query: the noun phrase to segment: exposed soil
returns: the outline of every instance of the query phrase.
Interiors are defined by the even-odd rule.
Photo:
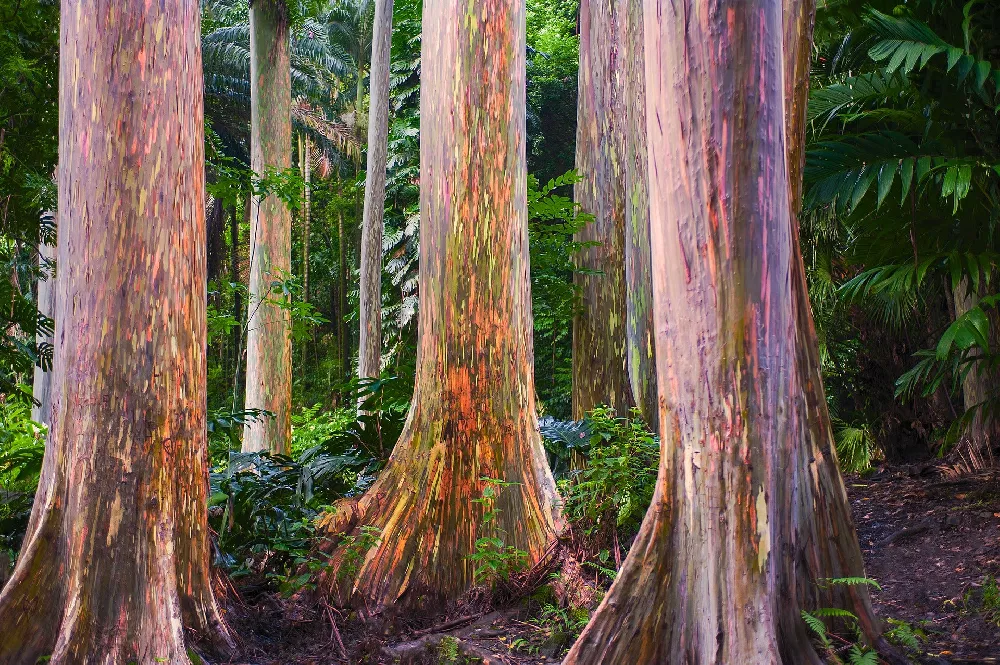
[[[851,478],[846,479],[869,577],[878,581],[883,589],[873,591],[876,610],[881,617],[906,621],[914,627],[922,627],[928,636],[924,648],[930,655],[951,663],[1000,663],[1000,608],[991,616],[983,607],[983,582],[1000,577],[1000,474],[996,473],[950,479],[935,466],[887,470],[867,479]]]
[[[904,621],[925,633],[924,655],[914,658],[914,663],[964,665],[1000,663],[1000,608],[993,614],[983,608],[983,588],[988,579],[1000,577],[1000,473],[951,479],[934,467],[904,467],[865,478],[851,477],[846,480],[869,576],[879,582],[881,589],[872,591],[879,616]],[[325,607],[299,607],[259,587],[245,584],[231,604],[230,620],[246,641],[242,663],[257,665],[350,665],[372,664],[431,665],[481,662],[490,665],[558,664],[574,637],[567,625],[581,616],[540,617],[543,606],[560,604],[549,588],[504,610],[490,611],[467,606],[438,617],[406,616],[378,627]],[[577,589],[557,588],[557,595],[588,593],[579,583],[596,581],[590,573],[577,567],[568,582]]]

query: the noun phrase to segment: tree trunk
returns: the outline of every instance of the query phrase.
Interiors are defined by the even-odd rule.
[[[262,200],[255,196],[252,205],[248,329],[247,336],[246,409],[264,409],[274,414],[271,418],[249,420],[244,427],[243,451],[287,452],[290,436],[291,384],[291,325],[289,312],[269,302],[272,282],[287,278],[291,264],[291,216],[289,208],[273,193]],[[257,177],[264,177],[268,169],[284,170],[291,166],[291,96],[288,15],[284,0],[253,0],[250,13],[251,37],[251,167]]]
[[[13,577],[0,596],[0,664],[33,665],[45,656],[51,664],[151,662],[188,665],[183,626],[231,653],[234,647],[217,609],[210,584],[207,512],[206,375],[206,288],[203,129],[199,2],[192,0],[150,5],[136,0],[98,0],[81,12],[76,2],[63,2],[61,28],[58,286],[52,406],[53,424],[32,516]]]
[[[633,404],[626,352],[626,326],[627,316],[625,258],[626,227],[624,134],[625,126],[621,70],[624,66],[621,39],[621,18],[610,0],[582,0],[580,10],[580,58],[576,166],[583,178],[575,187],[575,199],[586,213],[594,214],[594,220],[577,234],[577,241],[600,243],[584,249],[578,254],[578,266],[590,273],[576,274],[575,279],[582,291],[581,311],[574,317],[572,411],[574,418],[580,418],[595,407],[606,403],[623,416]]]
[[[348,235],[345,230],[343,210],[338,210],[338,250],[339,254],[338,271],[338,287],[337,291],[338,305],[338,316],[337,320],[338,340],[340,351],[341,370],[340,381],[347,381],[350,377],[351,370],[350,355],[350,346],[346,322],[347,309],[348,305],[347,292],[348,266],[347,262],[349,255],[347,244]]]
[[[235,284],[241,284],[240,254],[239,250],[240,246],[239,220],[235,204],[230,211],[230,283]],[[242,325],[232,326],[231,335],[231,349],[232,369],[234,385],[234,411],[236,408],[237,387],[243,384],[240,380],[242,361]],[[240,322],[244,313],[242,294],[238,288],[234,288],[232,316],[234,321]],[[250,208],[248,201],[246,211]]]
[[[556,534],[558,515],[556,491],[538,432],[532,373],[533,357],[526,204],[525,107],[525,5],[507,0],[480,0],[470,14],[464,0],[435,0],[424,4],[421,173],[420,290],[418,365],[415,391],[407,424],[386,467],[373,487],[355,505],[344,505],[333,522],[337,531],[376,527],[381,539],[363,558],[353,579],[337,581],[335,564],[325,583],[341,601],[377,610],[440,609],[472,587],[477,537],[491,536],[527,553],[528,566],[538,561]],[[514,483],[499,495],[496,520],[483,526],[484,506],[474,502],[485,490],[484,476]]]
[[[311,211],[311,142],[307,133],[303,138],[304,148],[303,170],[304,190],[303,213],[303,255],[302,259],[303,285],[303,293],[304,301],[308,303],[310,299],[310,283],[309,279],[310,259]]]
[[[984,412],[982,408],[983,403],[993,398],[998,382],[997,371],[984,362],[976,365],[966,375],[962,383],[964,407],[966,411],[974,408],[978,410],[962,433],[955,452],[968,472],[978,471],[991,467],[995,462],[993,451],[1000,441],[1000,424],[995,413]],[[954,306],[956,319],[978,305],[980,297],[969,282],[968,278],[963,278],[954,292]],[[994,310],[986,310],[990,321],[990,342],[994,347],[991,351],[996,353],[998,321]]]
[[[616,11],[622,26],[622,70],[618,75],[622,77],[624,128],[625,186],[625,264],[627,313],[626,332],[629,377],[633,401],[650,427],[658,431],[657,393],[655,367],[651,261],[649,239],[648,166],[646,143],[644,47],[642,0],[616,0]]]
[[[50,412],[51,408],[52,371],[36,365],[34,369],[32,397],[38,403],[32,407],[32,420],[47,425],[51,424]],[[55,284],[56,277],[54,269],[47,279],[39,280],[37,287],[37,303],[39,314],[50,318],[54,318],[56,289]],[[49,269],[54,265],[56,247],[43,243],[39,248],[39,267],[44,270]],[[40,346],[44,344],[52,345],[54,340],[53,335],[39,332],[36,338],[36,343]]]
[[[212,198],[206,216],[206,234],[207,276],[210,283],[220,276],[225,246],[225,206],[220,199]]]
[[[821,664],[822,660],[807,637],[799,611],[836,606],[856,613],[868,638],[876,639],[879,633],[864,586],[836,587],[825,593],[815,584],[823,578],[864,575],[860,552],[832,445],[794,220],[789,213],[789,188],[783,111],[782,6],[774,0],[664,3],[646,0],[647,117],[659,120],[648,128],[654,304],[662,445],[661,467],[653,503],[617,580],[564,663]]]
[[[368,156],[362,230],[360,273],[360,325],[358,374],[360,378],[378,377],[381,370],[381,295],[383,220],[385,200],[390,74],[390,65],[393,0],[375,0],[370,85],[370,103],[368,129]]]

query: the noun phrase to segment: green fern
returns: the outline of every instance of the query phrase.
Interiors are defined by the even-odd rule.
[[[876,652],[862,649],[863,648],[856,644],[852,646],[848,655],[850,665],[878,665],[878,656]]]

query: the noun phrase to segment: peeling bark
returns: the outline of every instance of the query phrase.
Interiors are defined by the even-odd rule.
[[[528,565],[540,560],[557,531],[556,490],[538,434],[532,372],[533,357],[526,204],[525,111],[525,11],[523,1],[478,0],[469,13],[466,0],[430,0],[424,6],[421,154],[420,303],[417,379],[409,419],[384,471],[371,489],[355,503],[346,504],[330,519],[332,532],[357,532],[363,525],[379,529],[381,541],[366,553],[355,575],[338,580],[341,551],[322,585],[341,602],[376,611],[441,610],[443,603],[457,598],[473,586],[473,562],[468,559],[479,536],[495,536],[528,553]],[[519,483],[504,490],[497,502],[499,516],[489,529],[481,525],[484,507],[473,502],[484,490],[483,476]]]
[[[246,386],[245,409],[268,409],[275,417],[249,420],[245,426],[242,450],[287,453],[290,439],[291,381],[291,324],[289,312],[276,305],[264,302],[270,295],[271,284],[289,274],[291,266],[291,214],[289,208],[274,194],[262,199],[253,197],[251,215],[251,247],[248,314]],[[251,41],[251,166],[256,177],[263,177],[269,168],[283,170],[291,166],[291,95],[288,15],[284,0],[253,0],[250,11]]]
[[[219,614],[210,584],[207,513],[206,372],[206,288],[203,129],[199,2],[186,0],[150,5],[133,0],[99,0],[86,6],[63,0],[61,18],[58,283],[52,404],[53,424],[32,516],[13,577],[0,596],[0,664],[31,665],[47,655],[53,665],[84,663],[188,663],[183,626],[230,654],[234,646]]]
[[[626,348],[626,269],[625,128],[621,68],[625,67],[621,41],[621,18],[615,8],[619,0],[582,0],[580,8],[580,53],[576,167],[584,179],[575,185],[574,197],[584,211],[594,215],[594,220],[577,234],[577,241],[600,243],[579,252],[577,260],[579,267],[597,274],[577,274],[575,278],[582,291],[581,311],[573,319],[573,367],[572,414],[577,419],[596,406],[609,405],[622,415],[633,405]]]
[[[568,664],[818,664],[822,661],[807,637],[799,610],[838,606],[856,613],[868,638],[877,641],[879,629],[863,587],[821,592],[818,579],[863,574],[860,553],[832,443],[794,219],[785,138],[782,4],[774,0],[646,1],[646,85],[648,129],[653,282],[662,460],[655,497],[619,577],[564,663]]]
[[[625,264],[627,317],[626,332],[628,371],[633,401],[644,419],[654,431],[658,429],[657,393],[655,367],[651,260],[649,238],[648,163],[646,143],[644,45],[642,0],[616,0],[616,9],[622,23],[622,42],[623,60],[621,72],[623,95],[625,175]]]
[[[383,223],[385,200],[390,77],[391,39],[393,10],[393,0],[376,0],[373,30],[368,137],[368,156],[363,216],[360,265],[360,324],[358,377],[363,378],[378,377],[381,371],[381,298]]]

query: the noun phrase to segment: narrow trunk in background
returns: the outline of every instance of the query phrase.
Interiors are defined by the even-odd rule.
[[[152,662],[189,665],[185,637],[211,640],[231,656],[234,646],[218,612],[210,581],[207,511],[206,374],[206,298],[204,154],[199,2],[190,0],[150,4],[134,0],[97,0],[82,11],[76,2],[62,2],[60,89],[58,279],[52,409],[53,423],[31,519],[14,574],[0,596],[0,662],[4,665]]]
[[[303,162],[304,195],[303,208],[303,235],[302,239],[303,247],[302,267],[303,275],[303,293],[305,302],[310,302],[310,247],[311,225],[311,141],[307,133],[303,138],[304,155]]]
[[[618,665],[675,663],[817,665],[824,662],[806,635],[799,611],[817,609],[819,578],[864,574],[843,485],[831,454],[832,437],[822,393],[814,341],[801,328],[812,321],[797,292],[802,265],[790,210],[785,133],[781,2],[683,0],[670,5],[645,0],[647,117],[659,119],[648,127],[653,285],[661,429],[661,467],[653,502],[619,576],[564,663]],[[856,613],[868,637],[877,639],[877,629],[863,585],[838,595],[839,607]]]
[[[1000,424],[995,413],[984,414],[980,408],[962,433],[954,452],[968,472],[984,470],[995,464],[994,449],[1000,441]],[[998,372],[986,363],[980,363],[967,373],[962,383],[963,403],[965,410],[976,408],[994,396],[999,382]],[[956,319],[978,305],[980,297],[967,278],[963,278],[953,292],[955,315]],[[994,309],[986,309],[990,324],[990,340],[993,354],[997,351],[998,319]]]
[[[391,457],[375,484],[358,500],[342,503],[327,524],[334,533],[356,533],[365,526],[377,529],[381,540],[360,559],[355,576],[337,580],[341,551],[322,585],[341,601],[374,611],[441,610],[472,587],[477,537],[494,537],[527,553],[527,566],[537,562],[555,537],[558,515],[556,492],[537,427],[533,380],[532,322],[528,254],[525,134],[525,4],[508,0],[480,0],[470,15],[467,0],[434,0],[424,4],[421,115],[420,295],[417,377],[409,419]],[[485,491],[484,476],[513,483],[499,494],[497,519],[483,526],[484,506],[475,502]]]
[[[618,74],[622,79],[624,133],[625,184],[625,263],[627,316],[626,329],[628,372],[634,404],[638,407],[644,420],[657,432],[659,424],[655,367],[651,263],[649,229],[648,172],[646,141],[644,47],[642,0],[616,0],[616,10],[622,25],[622,67]]]
[[[37,403],[32,408],[32,420],[47,425],[51,425],[50,409],[51,405],[52,373],[51,368],[47,371],[36,365],[34,369],[32,396]],[[39,314],[54,319],[56,288],[55,284],[56,276],[53,270],[47,279],[39,280],[37,287],[37,305]],[[39,248],[39,268],[44,269],[54,265],[56,247],[43,243]],[[44,344],[53,345],[54,341],[53,335],[39,332],[36,338],[36,343],[40,346]]]
[[[586,412],[602,404],[610,405],[622,416],[633,405],[626,352],[625,197],[624,109],[620,68],[625,67],[622,51],[620,18],[612,0],[582,0],[580,8],[580,53],[576,167],[583,179],[575,186],[574,198],[584,211],[594,215],[594,221],[577,234],[576,241],[600,243],[579,252],[577,260],[578,267],[587,271],[574,277],[582,292],[581,308],[573,322],[573,358],[572,413],[574,418],[582,418]]]
[[[338,287],[337,291],[338,307],[337,327],[341,369],[340,381],[347,381],[350,377],[351,370],[350,355],[350,346],[347,329],[346,318],[348,303],[347,295],[348,263],[349,252],[347,246],[348,235],[345,229],[343,211],[338,209],[338,250],[339,254],[338,269]]]
[[[393,0],[375,0],[370,81],[370,100],[368,130],[368,155],[362,229],[360,268],[360,325],[358,374],[360,378],[378,377],[381,370],[381,297],[383,222],[385,199],[389,103],[391,41]]]
[[[246,451],[287,452],[290,436],[291,383],[291,325],[289,312],[267,300],[279,297],[270,295],[271,283],[288,278],[291,262],[291,216],[289,208],[273,193],[262,200],[255,196],[252,200],[245,409],[267,409],[274,417],[249,420],[245,426],[242,448]],[[287,169],[291,163],[291,96],[288,11],[283,0],[253,0],[250,11],[251,61],[251,166],[256,177],[262,178],[270,171]]]
[[[230,283],[235,284],[241,284],[240,258],[239,253],[240,244],[239,223],[235,204],[230,210]],[[240,381],[242,361],[242,325],[234,325],[231,331],[231,357],[234,386],[242,385]],[[242,293],[239,289],[234,289],[232,317],[234,321],[240,322],[244,313]],[[234,403],[237,396],[234,391]],[[245,208],[250,209],[249,202]],[[235,402],[232,408],[237,409]]]

